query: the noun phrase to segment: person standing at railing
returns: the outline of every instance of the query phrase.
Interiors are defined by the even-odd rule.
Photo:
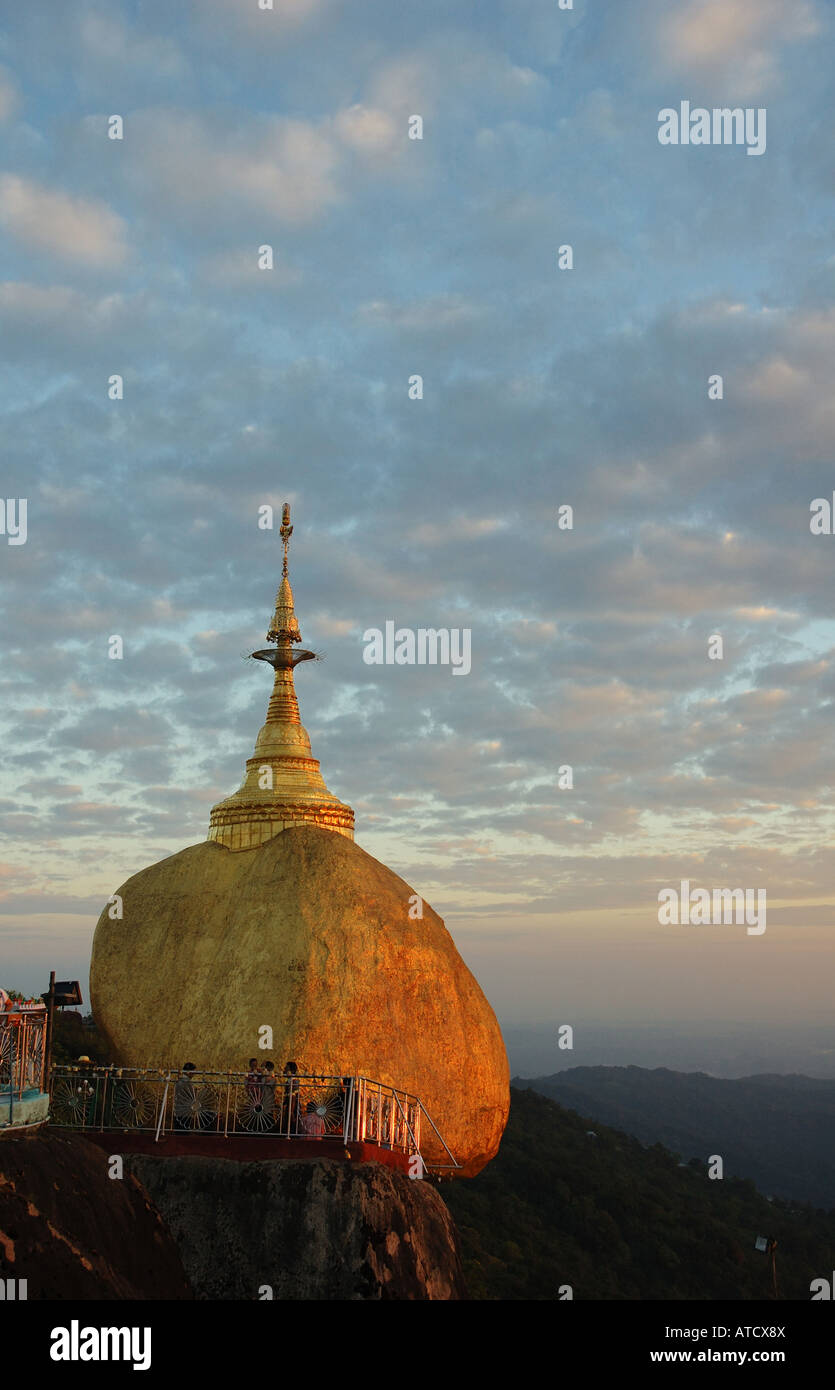
[[[194,1112],[196,1095],[193,1080],[193,1075],[196,1071],[196,1065],[188,1061],[182,1068],[182,1074],[175,1083],[173,1101],[174,1128],[182,1130],[192,1128],[190,1122]]]
[[[285,1083],[284,1081],[281,1123],[282,1132],[291,1136],[298,1133],[299,1104],[298,1085],[298,1067],[296,1061],[288,1061],[284,1068]]]
[[[93,1074],[93,1064],[88,1056],[82,1055],[77,1060],[79,1076],[76,1088],[79,1112],[85,1125],[93,1123],[95,1116],[97,1089],[97,1081]]]
[[[249,1061],[249,1071],[246,1078],[246,1090],[253,1106],[259,1104],[262,1098],[262,1073],[259,1067],[257,1059],[251,1058]]]
[[[301,1119],[301,1129],[306,1137],[321,1138],[325,1131],[325,1124],[323,1116],[318,1113],[315,1101],[311,1100],[307,1105],[305,1114]]]

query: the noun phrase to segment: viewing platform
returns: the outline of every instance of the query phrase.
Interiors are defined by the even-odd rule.
[[[453,1173],[460,1168],[419,1098],[359,1075],[275,1074],[271,1077],[243,1073],[107,1067],[80,1064],[52,1068],[50,1122],[55,1127],[81,1131],[112,1153],[117,1135],[119,1151],[169,1156],[198,1155],[246,1160],[285,1158],[333,1158],[345,1161],[376,1161],[413,1175]],[[449,1161],[442,1163],[423,1159],[420,1134],[430,1128]]]

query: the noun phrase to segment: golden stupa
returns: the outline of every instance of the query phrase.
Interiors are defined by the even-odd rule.
[[[509,1066],[496,1017],[439,917],[403,880],[353,842],[353,811],[327,789],[300,719],[293,674],[296,665],[314,655],[303,649],[288,576],[289,506],[283,512],[284,565],[266,649],[252,655],[272,665],[276,674],[267,713],[240,789],[212,809],[208,839],[137,873],[119,889],[123,917],[114,919],[106,906],[96,927],[91,968],[91,999],[97,1022],[121,1065],[153,1066],[193,1060],[200,1069],[241,1070],[256,1050],[265,1025],[273,1030],[272,1056],[279,1067],[290,1058],[318,1074],[361,1074],[420,1096],[465,1175],[477,1172],[497,1151],[509,1110]],[[430,1141],[424,1148],[430,1160],[446,1158]]]

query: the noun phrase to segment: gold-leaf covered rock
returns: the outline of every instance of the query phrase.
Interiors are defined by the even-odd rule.
[[[273,1056],[279,1069],[291,1058],[303,1069],[331,1075],[362,1074],[420,1097],[466,1175],[475,1173],[496,1153],[509,1110],[509,1070],[502,1038],[494,1013],[437,914],[424,902],[422,919],[408,915],[413,891],[402,879],[346,837],[315,825],[301,825],[283,831],[255,849],[235,852],[213,841],[193,846],[134,875],[120,889],[124,918],[112,920],[105,909],[96,928],[91,973],[92,1008],[120,1063],[140,1066],[193,1061],[200,1069],[245,1070],[250,1055]],[[422,1148],[428,1160],[448,1161],[424,1124]],[[273,1029],[273,1053],[258,1053],[259,1029],[266,1024]]]

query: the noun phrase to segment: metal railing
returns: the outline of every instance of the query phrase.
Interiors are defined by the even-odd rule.
[[[419,1155],[423,1107],[417,1097],[362,1076],[277,1075],[272,1078],[241,1073],[193,1072],[75,1065],[52,1068],[50,1122],[58,1127],[105,1131],[133,1131],[153,1133],[158,1140],[165,1133],[271,1136],[315,1141],[324,1138],[340,1139],[343,1143],[364,1142]]]

